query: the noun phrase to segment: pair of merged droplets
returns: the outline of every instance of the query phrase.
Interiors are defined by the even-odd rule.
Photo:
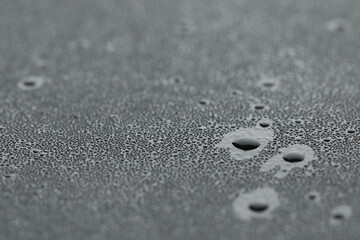
[[[253,150],[259,147],[261,144],[259,141],[253,138],[241,137],[243,138],[239,138],[232,142],[232,145],[237,148],[246,151]],[[284,160],[291,163],[300,162],[304,160],[305,159],[305,155],[303,153],[295,151],[291,151],[283,155],[283,160]]]

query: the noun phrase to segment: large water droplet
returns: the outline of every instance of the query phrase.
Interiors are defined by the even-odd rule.
[[[261,127],[265,128],[270,126],[270,123],[265,122],[261,122],[260,125]]]
[[[255,149],[259,147],[261,145],[260,142],[255,139],[251,138],[240,138],[231,143],[235,146],[235,147],[246,151]]]
[[[304,160],[305,159],[305,155],[303,153],[299,152],[298,152],[293,151],[293,152],[286,153],[283,157],[284,160],[288,162],[294,163],[295,162],[300,162]]]
[[[270,128],[265,128],[261,127],[258,122],[257,127],[249,128],[241,128],[235,131],[225,134],[222,139],[220,143],[216,144],[216,147],[228,149],[230,150],[231,157],[238,160],[250,159],[260,153],[263,149],[273,139],[274,131]],[[272,120],[266,120],[271,124]]]
[[[268,210],[268,205],[263,203],[253,203],[249,205],[249,209],[250,209],[256,212],[262,212],[266,210],[267,208]]]
[[[352,134],[356,132],[354,129],[349,129],[347,132]]]
[[[263,105],[257,105],[254,107],[256,110],[260,110],[264,109],[264,106]]]

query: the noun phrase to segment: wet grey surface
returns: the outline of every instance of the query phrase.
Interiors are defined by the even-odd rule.
[[[315,239],[358,239],[360,219],[359,152],[359,112],[360,2],[355,0],[247,0],[186,0],[182,1],[168,0],[2,0],[0,4],[0,136],[0,239]],[[249,160],[232,158],[229,149],[216,147],[226,134],[244,128],[255,129],[264,118],[272,120],[273,139]],[[282,179],[274,176],[279,168],[263,172],[261,166],[284,149],[294,145],[306,145],[315,151],[315,159],[305,167],[292,169]],[[278,198],[279,204],[276,209],[266,205],[266,194],[260,203],[272,211],[266,217],[238,217],[234,210],[241,197],[263,188]]]

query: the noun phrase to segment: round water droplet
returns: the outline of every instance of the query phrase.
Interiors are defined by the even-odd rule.
[[[277,192],[271,188],[266,187],[264,188],[256,189],[250,192],[246,193],[241,191],[238,197],[234,200],[233,204],[233,208],[236,215],[240,220],[249,221],[254,218],[263,219],[270,219],[273,217],[272,214],[280,205],[280,203]]]
[[[210,101],[206,99],[201,99],[199,102],[199,104],[203,105],[207,105],[210,104]]]
[[[314,200],[318,197],[317,196],[313,194],[309,194],[308,197],[310,200]]]
[[[265,87],[272,87],[276,84],[273,82],[264,82],[263,85]]]
[[[321,197],[319,193],[316,191],[313,191],[309,192],[306,196],[306,198],[314,202],[319,203],[321,201]]]
[[[254,107],[256,110],[260,110],[264,109],[264,106],[263,105],[257,105]]]
[[[259,124],[261,125],[260,126],[264,128],[271,126],[270,125],[270,123],[263,122]]]
[[[336,213],[338,214],[334,214],[333,217],[336,219],[341,220],[339,219],[344,219],[344,215],[340,213]]]
[[[349,219],[352,215],[352,208],[349,206],[345,205],[341,205],[336,207],[332,210],[332,211],[331,215],[332,219],[330,219],[330,224],[335,226],[340,224],[343,220]]]
[[[23,78],[18,82],[17,86],[22,90],[34,90],[39,88],[43,85],[44,81],[45,81],[43,77],[34,76],[31,76]]]
[[[346,132],[350,133],[352,133],[350,134],[357,132],[353,129],[350,129]]]
[[[294,163],[296,162],[300,162],[304,160],[305,159],[305,155],[303,153],[297,152],[290,152],[286,154],[283,157],[284,160],[288,162]]]
[[[328,23],[326,25],[326,29],[330,32],[347,32],[351,31],[352,27],[350,22],[344,19],[335,19],[328,21]]]
[[[273,91],[278,89],[280,81],[279,82],[279,78],[277,78],[266,76],[262,76],[262,77],[258,83],[257,84],[258,86],[264,90],[269,91],[267,90]]]
[[[268,210],[268,205],[263,203],[253,203],[249,205],[249,209],[250,209],[255,212],[264,212],[267,208]]]
[[[235,146],[235,147],[246,151],[255,149],[259,147],[260,146],[260,142],[255,139],[251,138],[240,138],[231,143]]]

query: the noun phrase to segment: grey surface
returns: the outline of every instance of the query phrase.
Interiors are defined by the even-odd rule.
[[[360,232],[359,139],[359,70],[359,44],[360,2],[356,0],[263,0],[234,1],[228,0],[123,0],[1,0],[0,5],[0,108],[1,112],[0,149],[0,239],[246,239],[357,239]],[[239,161],[232,159],[226,149],[214,148],[224,134],[239,128],[253,127],[262,116],[274,120],[275,139],[257,156],[249,160]],[[273,187],[278,192],[281,203],[271,220],[256,220],[245,222],[237,219],[231,206],[240,189],[251,190],[263,186]],[[302,170],[294,170],[284,179],[274,179],[272,173],[259,172],[260,165],[276,154],[277,149],[296,143],[306,144],[314,149],[318,160],[312,163],[315,173],[307,177]],[[351,205],[353,216],[336,227],[329,225],[332,209],[339,204]],[[41,87],[25,91],[17,83],[28,76],[37,76],[46,80]],[[280,84],[276,90],[263,89],[257,84],[265,76],[280,78]],[[305,198],[309,191],[319,191],[322,201],[317,205]],[[328,26],[333,19],[343,19],[346,25],[336,30]],[[255,111],[252,106],[257,98],[268,108]],[[348,128],[357,130],[352,134],[345,133]],[[327,137],[333,138],[328,144],[322,140]],[[302,123],[293,122],[302,118]]]

